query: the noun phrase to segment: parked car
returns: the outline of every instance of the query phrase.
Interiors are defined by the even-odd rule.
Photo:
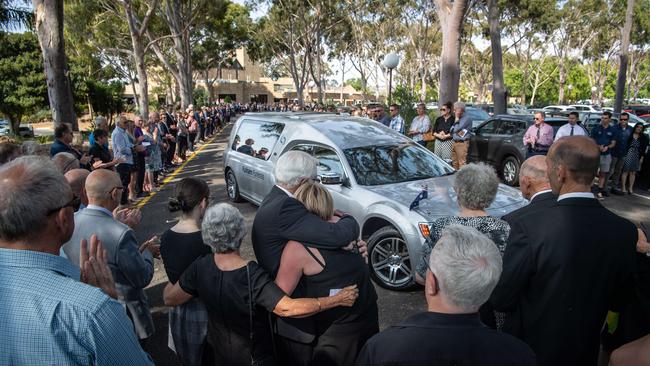
[[[569,106],[557,105],[550,105],[540,109],[546,113],[555,112],[569,112],[573,110],[575,110]]]
[[[650,122],[650,114],[646,114],[642,115],[638,116],[638,117],[647,122]]]
[[[633,104],[623,107],[624,112],[625,111],[637,115],[649,114],[650,112],[650,106],[646,104]]]
[[[469,117],[472,121],[472,125],[473,127],[477,126],[486,120],[490,118],[490,115],[485,111],[483,109],[470,106],[467,106],[465,110],[465,114],[469,116]]]
[[[494,166],[505,184],[512,186],[518,185],[520,167],[526,156],[526,148],[523,143],[523,137],[526,131],[534,122],[533,116],[507,115],[497,115],[483,123],[474,129],[474,133],[470,140],[470,145],[468,153],[468,160],[474,162],[486,162]],[[548,117],[544,121],[552,126],[555,134],[560,126],[568,122],[568,118]]]
[[[431,152],[403,135],[369,119],[331,114],[297,113],[259,113],[245,115],[238,119],[230,135],[229,148],[224,154],[225,175],[228,197],[235,202],[247,200],[258,206],[275,184],[273,170],[278,157],[290,150],[304,151],[318,159],[318,177],[332,194],[336,207],[353,215],[360,225],[361,236],[368,244],[370,273],[375,282],[388,289],[405,289],[414,285],[414,270],[433,220],[441,216],[455,215],[459,212],[453,187],[454,169]],[[488,209],[489,214],[499,217],[526,204],[518,191],[504,185],[500,185],[496,200]],[[236,151],[236,137],[243,141],[250,138],[254,140],[253,150],[264,148],[269,149],[265,159]],[[425,188],[428,192],[428,198],[421,201],[418,207],[411,210],[410,205]]]
[[[576,105],[569,105],[568,107],[572,109],[577,111],[596,112],[601,112],[601,110],[595,106],[591,105],[583,104],[578,104]]]
[[[0,136],[2,136],[9,135],[10,131],[10,126],[9,121],[2,119],[0,119]]]
[[[26,138],[32,138],[36,135],[34,135],[34,131],[32,126],[28,124],[26,125],[21,124],[19,127],[18,135],[21,137]]]

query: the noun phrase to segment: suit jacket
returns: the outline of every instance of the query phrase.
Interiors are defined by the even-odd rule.
[[[358,238],[360,229],[355,219],[350,216],[345,216],[336,224],[326,222],[306,209],[305,206],[275,185],[259,207],[254,220],[252,231],[252,241],[255,254],[259,264],[275,278],[278,272],[283,249],[289,240],[295,240],[313,247],[323,249],[337,249]],[[277,333],[292,340],[308,344],[314,340],[316,332],[315,324],[311,317],[298,319],[288,318],[278,318],[275,325]],[[292,297],[299,297],[304,296],[304,289],[299,286],[293,292]]]
[[[593,198],[569,198],[558,202],[554,206],[519,216],[510,222],[511,231],[503,260],[503,272],[490,300],[495,309],[507,312],[505,330],[528,343],[537,355],[539,365],[596,365],[599,348],[599,336],[608,310],[618,308],[619,303],[627,302],[635,264],[636,228],[632,223],[612,213]]]
[[[108,254],[108,264],[111,269],[115,281],[118,294],[118,301],[125,305],[130,314],[139,338],[146,338],[154,333],[154,327],[144,289],[151,281],[153,276],[153,258],[149,251],[140,254],[138,242],[132,229],[116,220],[106,212],[88,207],[75,213],[75,229],[70,241],[63,246],[63,250],[71,262],[78,265],[80,253],[80,243],[82,239],[90,240],[91,235],[96,234]]]
[[[503,220],[509,223],[517,218],[522,216],[536,211],[545,209],[555,205],[557,201],[557,197],[551,192],[546,192],[538,195],[531,200],[529,204],[506,215],[502,217]]]

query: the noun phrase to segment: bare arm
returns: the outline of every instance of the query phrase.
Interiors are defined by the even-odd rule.
[[[193,296],[185,292],[180,286],[178,282],[175,284],[167,283],[164,289],[163,294],[163,298],[165,306],[176,306],[181,305],[192,299]]]
[[[344,288],[337,295],[320,298],[309,298],[293,299],[287,296],[282,297],[273,310],[276,315],[283,317],[305,317],[339,306],[351,307],[358,296],[358,290],[356,285],[352,285]]]
[[[293,241],[289,241],[285,247],[282,254],[280,266],[274,282],[287,294],[291,296],[304,272],[304,260],[305,250],[301,243]]]

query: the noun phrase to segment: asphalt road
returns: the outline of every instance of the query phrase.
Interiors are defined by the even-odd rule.
[[[227,146],[227,141],[230,130],[230,125],[225,131],[201,148],[200,152],[184,166],[178,169],[173,176],[168,177],[159,192],[142,205],[142,220],[135,233],[139,240],[144,241],[153,235],[159,235],[176,223],[177,216],[167,211],[167,202],[171,194],[174,183],[185,177],[197,177],[207,180],[211,190],[211,202],[229,202],[226,192],[223,171],[222,153]],[[156,259],[154,278],[147,290],[156,327],[156,333],[145,345],[145,349],[150,353],[157,365],[179,365],[174,353],[167,348],[167,309],[162,302],[162,290],[168,281],[161,261]],[[426,304],[421,289],[403,292],[392,292],[376,286],[378,296],[380,329],[396,324],[412,314],[426,309]],[[604,205],[616,213],[637,223],[642,222],[650,226],[650,196],[646,192],[642,195],[614,196],[603,201]],[[242,245],[242,257],[254,259],[250,236],[250,229],[257,207],[249,203],[235,204],[244,216],[249,227],[249,232]]]

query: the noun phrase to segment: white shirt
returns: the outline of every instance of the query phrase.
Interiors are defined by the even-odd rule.
[[[573,126],[573,136],[586,136],[588,135],[586,131],[582,125],[576,124],[572,126],[570,123],[565,124],[559,128],[554,139],[554,141],[556,141],[560,138],[568,136],[571,136],[571,130]]]
[[[284,188],[278,185],[276,185],[277,187],[283,191],[290,197],[294,198],[294,196],[291,192]]]
[[[536,193],[530,198],[530,202],[531,201],[537,196],[544,193],[551,192],[553,191],[550,189],[546,189],[548,190],[543,190]]]
[[[558,197],[558,202],[565,199],[572,198],[588,198],[595,199],[595,197],[593,193],[589,192],[573,192],[569,193],[563,194]]]

